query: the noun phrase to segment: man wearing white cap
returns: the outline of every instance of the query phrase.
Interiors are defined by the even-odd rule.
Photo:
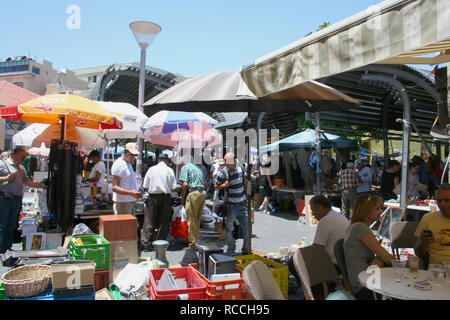
[[[355,162],[355,168],[357,169],[358,179],[357,194],[359,195],[364,194],[368,194],[371,192],[372,178],[372,172],[371,168],[366,165],[365,164],[362,159],[357,159]]]
[[[111,169],[113,192],[113,206],[114,214],[130,214],[135,215],[135,201],[141,197],[141,192],[137,190],[136,176],[134,171],[132,165],[136,160],[136,155],[140,154],[135,143],[127,143],[125,147],[125,152],[113,164]]]

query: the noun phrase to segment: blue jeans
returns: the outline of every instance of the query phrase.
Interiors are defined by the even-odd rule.
[[[6,250],[10,249],[13,243],[14,230],[17,226],[18,219],[20,211],[21,211],[22,199],[21,197],[10,198],[6,198],[2,197],[0,200],[0,253],[6,252]]]
[[[242,251],[248,251],[248,213],[247,206],[244,202],[244,204],[240,204],[236,205],[232,204],[229,204],[228,214],[226,218],[226,232],[227,254],[234,254],[236,249],[236,242],[233,236],[234,225],[234,221],[237,220],[239,222],[243,232],[243,244]]]

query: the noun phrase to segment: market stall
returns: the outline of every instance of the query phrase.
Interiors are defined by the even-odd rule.
[[[304,200],[305,194],[314,194],[317,189],[318,180],[320,184],[320,193],[329,195],[330,199],[336,207],[340,207],[339,199],[335,199],[339,194],[340,190],[336,176],[339,169],[338,161],[330,157],[330,149],[334,149],[338,155],[342,152],[349,151],[354,151],[359,149],[356,141],[349,139],[326,133],[321,133],[319,141],[321,149],[325,150],[322,155],[318,155],[317,152],[312,150],[316,145],[316,130],[309,129],[267,145],[260,147],[260,154],[276,151],[282,154],[279,160],[280,171],[271,177],[274,183],[275,199],[278,197],[277,193],[287,193],[293,196],[297,212],[299,212],[299,200]],[[303,180],[303,185],[294,186],[293,184]],[[320,175],[320,180],[316,179],[316,175]]]

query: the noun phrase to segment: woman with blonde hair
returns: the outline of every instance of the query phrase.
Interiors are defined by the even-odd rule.
[[[367,269],[368,265],[377,265],[382,268],[385,264],[390,265],[390,262],[396,258],[388,252],[382,247],[370,228],[371,223],[379,220],[382,210],[383,199],[379,196],[375,195],[360,195],[355,200],[353,211],[348,229],[344,238],[344,252],[347,270],[353,293],[357,299],[368,300],[373,299],[374,295],[372,291],[360,285],[358,278],[359,273]]]

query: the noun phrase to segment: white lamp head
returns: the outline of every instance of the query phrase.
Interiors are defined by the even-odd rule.
[[[161,30],[160,26],[154,23],[145,21],[137,21],[130,23],[129,27],[132,31],[138,43],[142,49],[146,49],[153,41]]]

